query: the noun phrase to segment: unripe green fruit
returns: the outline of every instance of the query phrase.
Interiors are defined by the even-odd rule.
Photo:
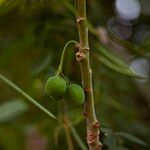
[[[79,86],[75,84],[71,84],[73,85],[68,86],[64,95],[64,99],[70,103],[70,102],[74,102],[76,104],[81,105],[84,101],[85,97],[83,89]]]
[[[63,93],[64,95],[64,93],[66,89],[66,82],[62,77],[58,76],[52,76],[54,77],[50,77],[47,81],[45,85],[45,91],[49,96],[56,97],[61,96]]]

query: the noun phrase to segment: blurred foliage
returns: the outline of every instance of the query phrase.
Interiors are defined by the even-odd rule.
[[[59,115],[59,104],[44,93],[44,84],[47,78],[55,73],[58,67],[63,47],[70,39],[78,40],[77,27],[76,29],[75,17],[73,13],[73,0],[0,0],[0,72],[2,73],[27,92],[55,115]],[[122,74],[120,74],[108,68],[93,57],[91,57],[91,61],[93,70],[93,79],[96,108],[97,114],[102,126],[101,138],[104,145],[104,149],[111,150],[147,150],[150,148],[146,145],[150,143],[150,119],[149,121],[150,98],[148,99],[142,93],[135,83],[133,79]],[[41,150],[59,150],[60,148],[66,150],[65,132],[63,130],[59,130],[58,139],[58,144],[55,140],[55,136],[59,125],[54,120],[50,120],[47,116],[31,104],[26,105],[26,101],[23,102],[22,97],[12,90],[6,85],[0,82],[0,149],[3,150],[11,150],[30,149],[34,150],[36,143],[44,137],[45,147]],[[106,26],[108,20],[113,16],[116,16],[112,6],[115,0],[104,1],[106,0],[88,0],[87,8],[88,10],[88,20],[95,26]],[[84,143],[86,143],[86,127],[85,122],[81,117],[83,105],[79,108],[70,104],[68,107],[69,117],[72,122],[76,122],[75,127]],[[79,64],[74,60],[70,68],[70,74],[69,78],[71,82],[77,83],[81,85],[81,80],[79,68]],[[133,35],[128,41],[133,43],[138,27],[142,24],[150,25],[150,21],[149,16],[141,15],[138,21],[133,25]],[[150,48],[150,41],[149,38],[134,44],[141,47],[147,55]],[[89,39],[90,39],[91,47],[94,47],[94,40],[98,40],[91,33]],[[73,138],[73,142],[75,149],[80,149],[80,148]],[[35,142],[27,142],[32,137],[36,137]],[[134,57],[140,57],[135,52]]]
[[[19,115],[17,114],[20,114],[24,112],[25,110],[26,112],[27,105],[26,107],[26,103],[25,103],[20,100],[21,101],[17,100],[12,100],[10,101],[6,103],[6,101],[2,106],[1,104],[0,111],[0,115],[1,113],[0,118],[0,122],[10,121],[8,120],[12,119],[10,120],[15,119],[13,118]]]

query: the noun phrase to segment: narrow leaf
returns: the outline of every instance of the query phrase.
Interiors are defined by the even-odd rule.
[[[128,133],[120,132],[116,132],[116,135],[120,136],[129,140],[136,143],[147,147],[148,145],[149,147],[149,145],[140,139],[136,137],[135,136]]]
[[[60,125],[56,127],[54,133],[54,137],[55,145],[58,145],[59,140],[59,136],[60,132],[63,128],[63,127],[64,126]]]
[[[113,62],[117,65],[121,67],[128,68],[129,68],[128,65],[119,58],[110,52],[108,50],[106,47],[99,44],[95,44],[96,48],[97,48],[98,52],[102,53],[102,54]]]
[[[0,73],[0,80],[1,80],[11,87],[13,89],[23,96],[33,104],[48,115],[52,118],[56,120],[58,119],[50,112],[35,100],[26,93],[20,88],[16,85],[6,78]]]
[[[105,136],[104,140],[104,144],[111,150],[116,150],[117,148],[117,141],[116,137],[112,135],[107,135],[109,136]]]
[[[88,150],[86,146],[84,144],[82,140],[78,134],[75,128],[71,125],[70,124],[70,129],[72,133],[73,136],[79,145],[82,150]]]
[[[65,1],[67,0],[61,0],[61,1],[65,6],[71,13],[75,14],[75,10],[73,6],[73,5],[68,2]]]
[[[141,49],[140,48],[136,48],[134,45],[129,42],[122,39],[117,35],[110,29],[108,29],[108,34],[111,40],[116,43],[126,48],[132,52],[137,53],[135,54],[143,55],[143,53]]]
[[[95,54],[93,53],[94,58],[95,58],[101,62],[105,65],[113,70],[114,70],[125,75],[126,75],[139,79],[145,79],[145,78],[138,75],[134,73],[131,69],[127,69],[122,67],[122,68],[118,66],[109,60],[105,57],[101,55]]]

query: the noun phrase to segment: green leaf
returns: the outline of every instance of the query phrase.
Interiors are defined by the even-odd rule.
[[[0,73],[0,80],[1,80],[9,86],[20,94],[33,104],[37,107],[42,111],[48,115],[50,117],[58,121],[57,118],[58,117],[56,117],[48,110],[40,104],[25,92],[20,88],[12,82],[5,77]]]
[[[143,50],[139,48],[137,48],[132,44],[129,42],[122,39],[117,35],[110,29],[108,29],[108,34],[111,40],[116,43],[126,48],[132,52],[138,54],[139,55],[143,55]]]
[[[120,132],[116,132],[116,135],[127,139],[138,144],[148,147],[149,145],[140,139],[136,137],[135,136],[128,133]]]
[[[68,115],[70,119],[70,120],[74,126],[75,125],[76,125],[82,122],[84,118],[82,114],[82,110],[78,108],[74,108],[74,106],[71,108],[70,109],[68,112]],[[73,109],[72,110],[72,108],[73,108]]]
[[[58,145],[59,139],[59,135],[62,130],[64,127],[62,125],[58,125],[58,127],[57,125],[54,131],[54,140],[56,145]]]
[[[95,54],[93,53],[94,58],[95,58],[105,65],[113,70],[123,74],[126,75],[131,76],[129,77],[133,77],[139,79],[147,79],[144,77],[142,77],[136,74],[129,68],[130,69],[118,66],[105,57],[99,54]]]
[[[115,147],[115,150],[129,150],[129,149],[119,146]],[[113,148],[108,148],[110,149],[106,149],[109,150],[114,150]]]
[[[105,136],[104,140],[104,144],[110,149],[112,150],[116,150],[117,148],[117,141],[116,137],[112,135],[107,135],[109,136]]]
[[[5,103],[1,105],[0,106],[0,122],[2,122],[9,121],[9,120],[14,118],[23,113],[27,110],[27,104],[24,102],[20,100],[12,100],[14,101],[10,101]]]
[[[61,0],[61,1],[65,6],[71,13],[75,14],[75,10],[72,4],[71,5],[68,1],[64,0]]]
[[[100,129],[103,133],[108,134],[113,134],[113,133],[112,129],[108,128],[102,128]]]
[[[87,148],[84,144],[82,140],[78,134],[75,128],[71,125],[70,124],[70,129],[73,136],[79,145],[82,150],[87,150]]]
[[[109,49],[104,46],[96,43],[95,45],[99,53],[100,52],[102,54],[114,63],[119,66],[124,68],[129,69],[129,66],[119,58],[113,54],[109,51],[107,50]]]

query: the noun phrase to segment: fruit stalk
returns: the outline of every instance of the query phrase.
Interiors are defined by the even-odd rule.
[[[66,56],[68,51],[67,50],[69,49],[67,49],[70,44],[77,44],[77,42],[73,40],[72,40],[67,43],[66,44],[63,49],[63,53],[62,54],[60,63],[58,69],[56,73],[56,75],[62,74],[64,63],[65,56]]]
[[[84,90],[85,94],[84,113],[84,115],[86,119],[87,127],[87,142],[90,150],[101,150],[102,146],[102,145],[99,141],[99,132],[100,134],[99,127],[100,125],[98,120],[97,119],[95,111],[94,100],[93,92],[92,77],[92,71],[90,65],[89,53],[90,49],[89,50],[88,32],[86,16],[86,0],[75,0],[76,6],[76,18],[77,26],[79,34],[80,44],[76,45],[79,51],[76,54],[76,58],[78,62],[79,60],[81,70],[82,80]]]
[[[68,150],[74,150],[72,140],[70,128],[69,118],[68,117],[67,108],[66,104],[64,100],[62,100],[62,120],[63,122],[66,135],[66,139],[68,148]]]

